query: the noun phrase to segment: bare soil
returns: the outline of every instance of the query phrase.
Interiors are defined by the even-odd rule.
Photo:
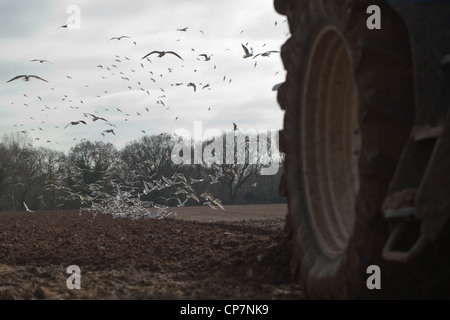
[[[15,212],[0,212],[0,299],[9,299],[172,299],[304,299],[298,285],[291,279],[290,266],[290,249],[285,234],[286,205],[253,205],[249,206],[227,206],[225,211],[215,210],[205,207],[192,207],[174,208],[177,214],[161,220],[148,220],[114,219],[108,215],[100,215],[93,217],[91,213],[75,211]],[[81,271],[81,289],[68,289],[66,282],[69,276],[66,269],[71,265],[78,265]]]

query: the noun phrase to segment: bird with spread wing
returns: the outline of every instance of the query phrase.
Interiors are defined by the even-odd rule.
[[[8,81],[7,82],[7,83],[13,81],[17,79],[24,78],[23,80],[28,82],[29,80],[30,82],[30,78],[34,78],[39,79],[43,81],[48,82],[48,81],[38,76],[34,75],[19,75],[13,78]]]
[[[151,55],[155,53],[157,53],[159,58],[161,58],[167,54],[171,54],[174,55],[180,59],[183,60],[183,58],[173,51],[155,51],[157,50],[153,51],[144,56],[142,59],[144,59]]]

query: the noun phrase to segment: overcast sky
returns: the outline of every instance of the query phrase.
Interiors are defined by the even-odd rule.
[[[234,122],[242,129],[281,129],[283,114],[276,101],[276,92],[271,89],[276,84],[284,81],[285,75],[279,53],[244,59],[241,44],[253,49],[254,55],[271,50],[279,50],[288,37],[288,27],[284,17],[275,12],[272,0],[229,0],[225,1],[185,0],[146,1],[142,0],[120,1],[0,0],[0,74],[2,78],[0,82],[0,134],[25,131],[34,146],[44,146],[64,151],[84,139],[114,143],[120,149],[128,142],[147,134],[171,133],[179,127],[194,133],[194,121],[202,121],[204,133],[207,129],[231,130]],[[154,54],[149,56],[150,61],[141,58],[154,50],[175,51],[183,60],[169,54],[159,58]],[[80,29],[58,28],[78,16],[76,11],[66,12],[73,6],[79,9],[79,18],[73,22]],[[20,79],[7,83],[13,77],[25,74],[37,75],[49,82],[33,78],[28,83]],[[69,122],[83,120],[88,124],[70,125],[64,129]],[[88,113],[107,119],[93,122]],[[33,59],[46,59],[52,63],[29,62]],[[209,62],[198,55],[203,53],[212,56]],[[109,40],[117,36],[130,36],[119,40]],[[186,85],[191,82],[196,84],[196,93],[191,86]],[[115,134],[103,132],[112,128]]]

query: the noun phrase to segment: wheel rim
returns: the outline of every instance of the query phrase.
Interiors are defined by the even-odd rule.
[[[300,118],[302,167],[303,179],[305,183],[305,191],[308,207],[308,216],[315,235],[315,239],[323,254],[330,258],[334,258],[340,255],[346,249],[350,237],[353,231],[355,216],[355,199],[359,188],[358,165],[358,156],[361,144],[358,127],[356,90],[353,80],[350,61],[342,38],[336,30],[330,27],[323,30],[317,37],[310,56],[306,75],[302,110]]]

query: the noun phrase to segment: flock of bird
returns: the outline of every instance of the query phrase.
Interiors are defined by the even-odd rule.
[[[172,51],[153,50],[141,56],[140,61],[134,61],[135,67],[131,66],[124,70],[124,63],[125,61],[131,63],[129,56],[121,56],[116,54],[110,64],[101,63],[96,66],[103,71],[100,76],[102,80],[111,79],[119,79],[127,83],[126,88],[132,92],[139,90],[148,96],[154,95],[150,93],[159,89],[161,94],[154,98],[153,102],[143,106],[142,111],[128,112],[123,112],[121,107],[117,107],[103,106],[103,112],[97,108],[93,113],[111,114],[114,110],[121,114],[114,114],[111,118],[117,119],[120,115],[124,121],[128,121],[132,117],[143,117],[143,113],[150,112],[154,102],[165,110],[169,110],[172,107],[166,104],[167,95],[166,88],[157,85],[160,79],[166,76],[163,73],[148,69],[146,62],[153,62],[149,59],[153,56],[160,58],[170,55],[184,62],[185,60],[179,53]],[[50,117],[52,110],[69,107],[73,110],[80,110],[83,104],[86,108],[86,101],[94,108],[101,105],[101,102],[97,104],[95,98],[102,98],[114,93],[109,90],[102,90],[105,95],[96,93],[94,98],[92,94],[86,99],[77,101],[77,98],[72,97],[68,94],[64,94],[58,104],[51,106],[39,94],[38,98],[40,102],[42,112],[46,112],[45,116]],[[191,88],[195,94],[200,90],[211,90],[214,84],[191,81],[185,82],[175,81],[169,84],[172,87],[186,86]],[[278,50],[270,50],[254,53],[253,48],[247,43],[241,43],[244,59],[262,57],[268,57],[273,53],[278,53]],[[22,79],[27,82],[33,79],[49,83],[51,86],[52,81],[39,75],[31,74],[23,74],[12,77],[7,83]],[[116,135],[117,129],[111,128],[118,126],[112,122],[107,120],[102,122],[109,126],[108,131],[104,128],[98,132],[103,136],[108,133]],[[206,62],[214,60],[214,53],[202,53],[196,54],[197,59]],[[86,119],[80,118],[69,121],[63,128],[80,124],[87,125]],[[121,35],[109,38],[109,41],[132,41],[132,37],[128,35]],[[30,62],[43,64],[46,63],[55,65],[52,61],[40,58],[30,60]],[[148,80],[141,80],[137,81],[132,78],[139,74]],[[224,74],[223,81],[224,83],[227,79],[229,84],[233,79]],[[176,29],[179,32],[188,32],[188,27]],[[42,131],[46,122],[42,121],[38,129]],[[154,84],[150,84],[151,88],[142,82],[149,80]],[[31,105],[28,100],[23,103],[25,107],[30,107]],[[25,128],[21,132],[26,134],[30,134],[30,130]],[[70,75],[65,75],[68,82],[74,78]],[[174,67],[168,67],[168,73],[174,72]],[[73,83],[67,83],[67,88],[73,88]],[[25,127],[25,124],[15,124],[16,127]],[[174,118],[175,122],[180,118],[178,114]],[[67,23],[58,28],[67,28]],[[90,88],[90,84],[84,84],[85,88]],[[97,117],[105,119],[106,116],[97,115]],[[142,134],[148,130],[142,128]],[[208,106],[207,111],[211,111],[211,106]],[[55,88],[51,87],[50,90],[55,92]],[[34,127],[31,131],[38,132]],[[190,51],[194,52],[196,51],[193,47]],[[133,45],[137,45],[136,41],[133,41]],[[137,85],[132,85],[134,80]],[[55,98],[49,103],[54,103]],[[85,112],[83,117],[88,117]],[[39,137],[34,139],[39,142]],[[47,140],[48,144],[53,141]],[[228,47],[225,51],[231,50]],[[255,68],[258,62],[255,61]],[[198,30],[203,34],[203,30]],[[91,118],[95,122],[96,118]],[[213,68],[216,69],[216,63]],[[59,128],[58,125],[53,128]],[[123,65],[122,69],[119,64]],[[197,69],[193,71],[196,73]]]
[[[104,187],[100,181],[88,185],[89,195],[79,192],[75,192],[65,187],[60,187],[50,184],[46,186],[47,190],[56,189],[63,189],[66,193],[62,198],[65,200],[79,200],[82,205],[87,205],[89,206],[80,208],[80,214],[84,211],[92,212],[94,218],[98,213],[110,215],[114,218],[130,218],[134,220],[143,219],[162,219],[167,217],[172,214],[176,216],[175,207],[185,207],[189,200],[195,204],[206,206],[214,210],[226,210],[220,199],[213,196],[210,192],[204,191],[200,193],[196,192],[192,185],[203,183],[208,185],[208,181],[203,178],[197,179],[191,178],[187,179],[182,173],[175,173],[169,178],[162,175],[159,180],[155,179],[151,181],[142,180],[142,184],[136,185],[136,181],[130,181],[126,184],[113,180],[107,181],[112,188],[113,192],[109,193],[104,191]],[[168,190],[173,193],[173,197],[159,197],[153,201],[142,200],[141,198],[160,190]],[[225,176],[221,169],[214,175],[209,175],[211,185],[219,182],[219,179]],[[29,209],[24,202],[24,206],[28,212],[36,212]],[[159,200],[163,200],[167,204],[163,204]]]
[[[93,185],[95,195],[87,199],[91,202],[88,210],[111,214],[115,217],[123,217],[128,216],[134,219],[141,217],[148,218],[159,218],[166,217],[172,212],[169,206],[141,201],[140,195],[150,193],[154,190],[158,190],[178,186],[174,196],[164,200],[173,201],[179,206],[184,206],[189,201],[195,201],[200,203],[200,199],[204,199],[203,204],[213,209],[224,209],[219,199],[212,197],[207,191],[197,196],[190,185],[204,181],[203,179],[191,179],[189,184],[183,176],[177,175],[171,179],[163,177],[158,181],[149,182],[143,181],[143,188],[142,193],[138,193],[136,197],[132,198],[130,193],[122,193],[119,185],[117,185],[117,195],[109,195],[98,190]],[[147,67],[147,62],[152,63],[151,57],[162,58],[170,54],[184,63],[185,59],[175,51],[152,50],[144,55],[139,60],[134,62],[136,67],[125,70],[119,66],[126,61],[131,62],[128,56],[115,55],[111,64],[99,64],[95,67],[101,70],[100,78],[105,80],[112,77],[123,81],[128,84],[128,90],[135,90],[136,86],[132,84],[134,74],[140,73],[145,74],[154,85],[158,84],[158,75]],[[86,102],[82,100],[77,101],[65,93],[61,98],[60,104],[52,107],[45,103],[40,95],[38,98],[43,105],[40,110],[47,113],[46,116],[50,116],[51,110],[57,109],[64,103],[74,110],[79,110],[80,118],[68,122],[61,130],[74,126],[84,127],[88,125],[88,118],[93,122],[102,123],[109,127],[100,129],[101,136],[108,134],[117,135],[113,128],[118,127],[113,122],[108,120],[108,116],[100,115],[98,110],[92,111],[94,113],[82,112],[79,107]],[[240,43],[243,51],[243,59],[262,57],[268,57],[273,53],[278,53],[278,50],[267,50],[255,54],[253,48],[247,43]],[[185,85],[192,88],[195,94],[198,90],[211,90],[211,83],[197,83],[191,81],[186,84],[182,82],[174,82],[170,84],[171,88]],[[32,74],[23,74],[16,76],[5,82],[9,83],[21,79],[27,82],[34,79],[51,84],[51,79],[45,79],[40,76]],[[121,114],[126,122],[132,115],[115,106],[113,107],[103,107],[104,114],[115,112],[115,115]],[[167,110],[169,109],[165,102],[167,88],[159,87],[160,94],[156,97],[156,103]],[[140,81],[136,81],[137,86],[141,92],[148,96],[157,89],[153,87],[149,89]],[[206,62],[213,60],[214,54],[201,53],[196,55],[198,60]],[[218,183],[224,173],[219,173],[210,177],[210,184]],[[125,41],[121,39],[132,39],[127,35],[110,37],[109,41]],[[79,197],[83,202],[87,201],[86,196],[67,190],[71,197]],[[146,105],[142,111],[134,113],[139,117],[145,112],[150,112],[151,106]],[[54,63],[46,59],[33,59],[29,62],[48,63],[54,65]],[[187,32],[188,27],[176,29],[179,32]],[[66,75],[66,81],[70,81],[74,78],[70,75]],[[42,121],[38,129],[43,132],[42,125],[46,121]],[[169,66],[168,73],[172,73],[175,69]],[[237,125],[233,121],[233,130],[238,130]],[[224,75],[222,82],[226,81],[228,76]],[[164,78],[164,74],[160,73],[159,78]],[[89,88],[91,84],[85,84],[85,88]],[[102,90],[106,95],[110,90]],[[179,198],[181,194],[185,196],[183,200]],[[56,92],[52,86],[49,91]],[[28,208],[24,202],[25,209],[31,212]],[[58,28],[67,28],[67,24]],[[97,93],[96,98],[103,97]],[[152,213],[150,208],[157,209]],[[28,103],[24,103],[25,107],[29,107]],[[21,133],[29,133],[26,129]],[[133,40],[134,46],[138,44]],[[24,97],[29,98],[24,92]],[[195,52],[194,47],[190,51]],[[257,67],[257,61],[253,66]],[[228,83],[233,79],[229,78]],[[203,30],[198,30],[203,34]],[[208,107],[209,112],[212,107]],[[178,115],[174,120],[178,120]],[[35,120],[33,116],[29,118]],[[142,129],[142,133],[146,132]]]

